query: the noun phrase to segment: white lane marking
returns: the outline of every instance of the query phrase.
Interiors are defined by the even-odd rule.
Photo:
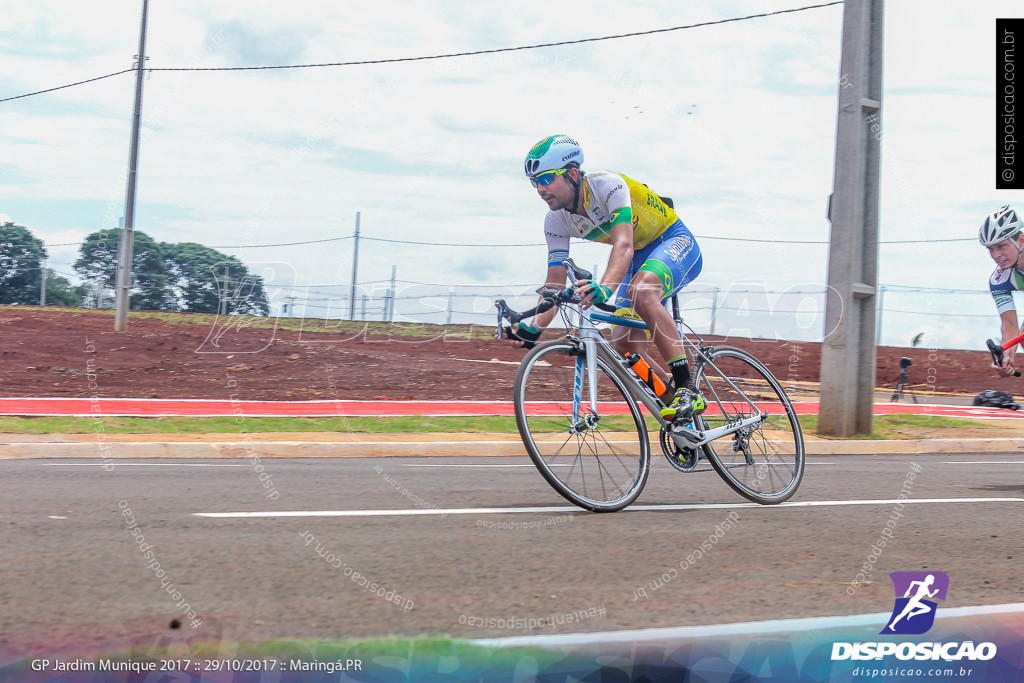
[[[446,509],[442,508],[414,509],[291,511],[221,512],[199,512],[192,515],[213,518],[303,517],[372,517],[397,516],[510,514],[523,513],[549,513],[580,512],[580,507],[523,507],[519,508],[468,508]],[[765,506],[754,503],[669,505],[634,505],[617,514],[639,511],[671,511],[750,508],[778,509],[792,507],[812,507],[862,505],[915,504],[936,503],[989,503],[1024,502],[1024,498],[955,498],[902,500],[805,501],[784,503],[777,505]]]
[[[405,464],[406,467],[421,468],[529,468],[533,469],[536,466],[532,464]],[[573,465],[568,464],[560,464],[550,465],[550,467],[570,467]]]
[[[415,464],[407,463],[403,466],[414,468],[512,468],[535,468],[534,464]],[[815,463],[809,462],[804,465],[815,465],[836,466],[841,463]],[[572,464],[567,463],[565,464],[553,464],[548,466],[553,468],[558,467],[572,467]]]
[[[945,461],[941,464],[965,464],[969,465],[992,464],[1024,464],[1024,460],[1019,460],[1015,461]]]
[[[144,467],[247,467],[246,465],[236,464],[218,464],[196,463],[134,463],[109,462],[105,463],[43,463],[43,466],[64,467],[73,467],[77,466],[88,467],[131,467],[135,466]]]
[[[395,516],[439,515],[458,514],[495,514],[527,512],[532,513],[544,513],[580,511],[582,508],[570,507],[528,507],[524,508],[479,508],[445,509],[434,508],[426,509],[364,510],[288,511],[279,511],[207,513],[193,513],[194,516],[217,518],[295,517],[362,517]]]
[[[761,634],[794,633],[818,630],[822,631],[863,626],[876,627],[891,616],[890,612],[844,616],[830,616],[784,619],[741,623],[641,629],[604,632],[506,637],[470,641],[481,645],[504,646],[549,646],[586,645],[604,643],[633,643],[682,639],[691,639],[739,634]],[[1024,612],[1024,602],[995,605],[943,608],[936,617],[935,622],[964,617]]]

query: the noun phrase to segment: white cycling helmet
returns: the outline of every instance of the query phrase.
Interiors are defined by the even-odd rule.
[[[570,166],[578,166],[582,165],[584,158],[582,149],[576,141],[566,135],[553,135],[542,140],[531,148],[524,162],[524,169],[526,177],[531,177],[543,172],[560,169]]]
[[[982,245],[988,247],[1007,239],[1016,237],[1021,234],[1024,225],[1018,213],[1008,205],[1004,205],[987,217],[979,231],[979,240]]]

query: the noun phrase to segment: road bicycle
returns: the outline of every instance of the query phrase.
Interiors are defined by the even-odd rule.
[[[514,324],[558,305],[567,333],[563,338],[535,345],[523,358],[514,382],[514,404],[517,427],[530,457],[549,485],[571,502],[595,513],[623,510],[640,496],[651,470],[648,425],[639,405],[644,406],[659,427],[659,443],[668,462],[679,472],[708,471],[699,464],[703,459],[741,496],[759,504],[778,504],[790,498],[801,484],[804,468],[804,440],[794,407],[780,383],[763,363],[747,352],[730,346],[710,346],[682,321],[677,298],[672,296],[672,314],[691,361],[695,387],[709,403],[706,411],[685,424],[675,424],[659,417],[665,401],[630,366],[598,329],[599,322],[647,329],[641,320],[583,309],[571,283],[593,278],[569,259],[565,261],[569,285],[564,289],[543,287],[537,291],[543,299],[535,308],[518,313],[498,299],[498,338],[502,338],[504,321]]]

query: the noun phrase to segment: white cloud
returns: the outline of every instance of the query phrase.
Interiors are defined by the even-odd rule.
[[[145,81],[137,227],[160,241],[194,241],[214,245],[254,245],[351,236],[356,212],[361,212],[363,236],[428,242],[540,243],[544,208],[520,173],[528,146],[554,132],[568,132],[585,144],[588,167],[617,169],[674,198],[683,219],[697,234],[782,240],[823,240],[829,233],[824,209],[831,190],[842,6],[760,19],[600,42],[441,60],[310,69],[227,72],[153,72]],[[314,0],[202,3],[151,3],[147,50],[150,68],[223,66],[400,58],[570,40],[683,25],[798,6],[799,2],[647,3],[552,4],[526,0],[510,11],[467,0],[413,3],[385,0],[369,8]],[[1018,3],[1000,0],[964,8],[907,0],[886,4],[881,239],[971,237],[988,207],[1024,199],[1024,193],[994,191],[994,18],[1014,15]],[[73,241],[116,222],[122,211],[134,79],[127,75],[0,105],[0,209],[50,243]],[[83,4],[12,0],[2,7],[5,81],[0,98],[126,69],[137,48],[140,3],[120,0]],[[360,254],[360,280],[387,280],[395,263],[399,278],[419,282],[530,282],[543,276],[543,248],[444,248],[365,241]],[[825,281],[827,247],[705,240],[702,285],[728,288],[740,273],[777,289]],[[881,282],[981,289],[990,268],[983,253],[963,259],[967,243],[910,246],[882,245]],[[307,247],[228,249],[248,260],[287,260],[302,282],[348,282],[351,240]],[[606,247],[574,246],[583,264],[604,269]],[[976,347],[971,331],[958,342]],[[66,247],[51,254],[71,262]]]

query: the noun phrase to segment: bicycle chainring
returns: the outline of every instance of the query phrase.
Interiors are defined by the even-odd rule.
[[[659,438],[664,455],[673,468],[681,472],[688,473],[698,471],[706,471],[710,468],[698,470],[697,466],[702,458],[698,448],[679,448],[672,437],[668,427],[664,425],[661,428]]]

